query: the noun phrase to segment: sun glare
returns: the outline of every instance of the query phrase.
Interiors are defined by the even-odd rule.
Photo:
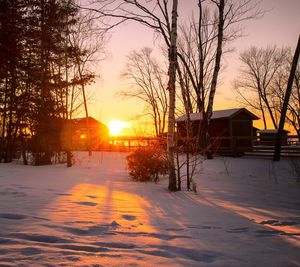
[[[124,128],[126,128],[130,126],[130,124],[129,123],[124,121],[113,120],[109,122],[109,131],[111,136],[116,136],[124,134]]]

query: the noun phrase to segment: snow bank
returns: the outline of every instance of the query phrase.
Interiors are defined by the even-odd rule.
[[[287,160],[275,163],[265,159],[241,158],[217,158],[200,164],[195,179],[197,186],[198,194],[186,191],[171,193],[166,190],[166,178],[156,184],[135,183],[131,181],[126,171],[125,153],[107,152],[99,152],[90,157],[85,153],[75,154],[76,165],[70,168],[60,165],[33,167],[13,163],[0,165],[0,266],[240,266],[300,266],[300,189],[295,184],[290,165]]]

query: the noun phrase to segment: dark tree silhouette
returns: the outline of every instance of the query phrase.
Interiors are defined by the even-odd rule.
[[[281,143],[283,130],[285,122],[286,114],[290,97],[292,90],[293,83],[295,78],[296,71],[300,55],[300,36],[299,36],[292,63],[290,75],[289,77],[286,91],[283,105],[282,107],[280,120],[277,135],[276,133],[275,146],[275,150],[273,160],[275,161],[280,161]]]

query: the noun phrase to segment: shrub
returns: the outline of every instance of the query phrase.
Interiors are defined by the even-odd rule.
[[[152,181],[157,182],[160,174],[167,174],[167,166],[168,168],[165,152],[160,148],[152,146],[147,147],[140,147],[131,152],[127,157],[127,165],[130,176],[136,181]]]

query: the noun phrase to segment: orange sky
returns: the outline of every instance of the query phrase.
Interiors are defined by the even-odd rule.
[[[125,67],[126,57],[131,50],[138,50],[146,46],[154,49],[155,55],[159,55],[159,48],[152,31],[135,23],[131,22],[123,25],[111,32],[110,40],[107,45],[107,59],[99,64],[98,71],[102,78],[97,81],[89,90],[94,94],[89,107],[90,115],[106,124],[111,120],[132,120],[136,115],[144,113],[143,104],[135,100],[123,100],[115,95],[121,90],[127,87],[126,83],[120,76]],[[238,55],[240,52],[252,45],[263,46],[271,45],[275,44],[279,46],[291,46],[294,50],[300,30],[300,0],[262,0],[261,7],[269,11],[260,19],[248,22],[245,29],[247,36],[235,41],[232,45],[235,49],[234,53],[227,55],[224,62],[227,66],[225,72],[221,74],[222,81],[218,89],[214,109],[231,108],[239,106],[234,99],[232,87],[232,81],[235,77],[239,66]],[[196,7],[196,0],[181,0],[181,5],[179,9],[179,16],[183,18],[190,16],[194,5]]]

